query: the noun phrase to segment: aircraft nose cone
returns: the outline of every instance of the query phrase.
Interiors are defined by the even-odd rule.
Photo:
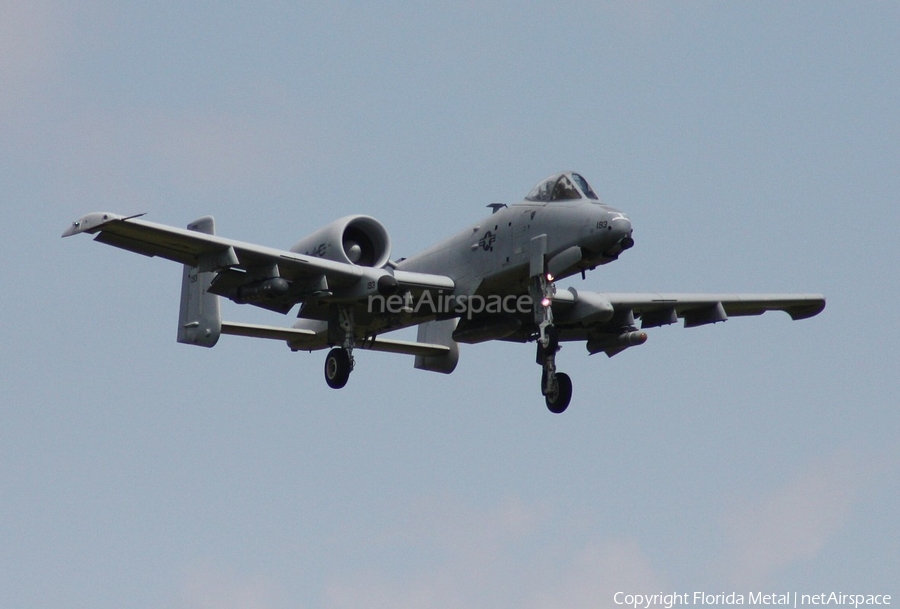
[[[609,224],[611,235],[613,242],[611,253],[617,254],[632,247],[634,243],[632,236],[632,226],[628,217],[617,210],[612,212],[609,217]]]
[[[611,223],[612,229],[615,234],[623,236],[631,236],[632,228],[629,218],[620,212],[616,212],[613,216]]]

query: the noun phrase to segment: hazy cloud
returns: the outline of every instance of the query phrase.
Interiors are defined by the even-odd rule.
[[[590,542],[567,563],[561,565],[553,581],[545,583],[546,589],[534,590],[533,597],[526,606],[536,609],[550,609],[564,607],[568,609],[589,608],[612,605],[612,600],[616,592],[637,593],[655,593],[665,588],[665,577],[655,570],[637,542],[633,540],[622,539],[599,542]]]
[[[833,535],[843,527],[854,504],[858,501],[865,486],[882,466],[878,459],[865,459],[848,451],[841,451],[832,457],[812,464],[790,479],[787,483],[764,496],[748,500],[745,505],[735,508],[724,516],[724,531],[727,548],[728,577],[733,584],[758,585],[773,571],[799,560],[812,559],[823,549]]]
[[[262,576],[247,577],[221,571],[205,566],[192,568],[183,580],[179,607],[186,609],[269,609],[281,605],[276,603],[273,582],[269,578]]]
[[[636,541],[627,539],[605,540],[583,539],[572,543],[565,517],[543,505],[530,505],[515,498],[508,498],[499,504],[485,508],[474,508],[449,499],[424,501],[414,508],[408,519],[391,529],[392,549],[399,555],[416,552],[416,544],[434,545],[427,554],[443,557],[407,571],[404,577],[393,575],[389,567],[333,577],[326,588],[324,606],[335,609],[364,606],[371,608],[420,608],[523,607],[535,609],[593,607],[605,605],[617,590],[658,590],[664,580],[654,569]],[[560,523],[567,534],[567,540],[557,539]]]
[[[53,16],[53,7],[47,2],[36,0],[27,2],[8,1],[0,3],[0,83],[7,85],[11,82],[42,72],[51,55],[51,43],[55,27]]]
[[[193,197],[220,199],[224,196],[267,198],[275,191],[297,190],[286,186],[300,182],[304,176],[315,171],[316,164],[325,154],[320,135],[311,134],[307,124],[274,108],[268,116],[228,111],[171,112],[160,108],[139,108],[133,107],[109,112],[99,108],[68,108],[65,118],[51,131],[40,126],[40,138],[32,131],[20,129],[17,138],[22,142],[15,154],[42,160],[48,171],[60,177],[55,183],[65,189],[57,196],[72,199],[124,201],[136,205],[136,211],[148,211],[147,202],[175,190],[191,193]],[[315,192],[333,192],[334,184],[320,184]]]

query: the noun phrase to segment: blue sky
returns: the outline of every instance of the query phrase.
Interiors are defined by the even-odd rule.
[[[0,4],[0,182],[4,216],[0,388],[0,606],[102,608],[609,607],[615,592],[832,591],[900,596],[900,475],[897,322],[900,198],[900,11],[894,3],[510,3],[251,5],[37,2]],[[565,168],[582,172],[605,201],[625,211],[634,223],[636,245],[616,262],[565,284],[596,291],[823,292],[829,305],[818,318],[795,323],[779,312],[686,331],[679,326],[655,329],[646,344],[610,359],[567,344],[558,361],[576,384],[572,405],[563,416],[550,416],[541,401],[532,347],[502,344],[464,346],[459,367],[450,377],[414,370],[409,357],[363,352],[348,387],[335,393],[322,381],[322,354],[293,353],[277,342],[226,337],[211,351],[176,344],[179,267],[59,234],[87,211],[147,212],[149,220],[181,226],[210,213],[225,236],[282,248],[343,214],[370,213],[390,230],[396,257],[410,255],[487,214],[488,202],[517,202],[540,178]],[[226,319],[290,325],[291,318],[225,303]]]

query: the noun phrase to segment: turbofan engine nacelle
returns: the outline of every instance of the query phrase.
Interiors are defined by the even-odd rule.
[[[391,251],[391,244],[389,236],[383,225],[374,218],[364,215],[355,215],[341,218],[318,230],[294,245],[290,251],[307,256],[314,256],[344,263],[376,268],[381,268],[388,262]]]

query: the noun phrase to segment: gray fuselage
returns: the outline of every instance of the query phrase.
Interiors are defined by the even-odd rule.
[[[530,275],[530,259],[533,239],[546,234],[546,260],[551,261],[565,252],[573,252],[564,262],[564,267],[556,272],[557,279],[613,261],[630,243],[632,229],[630,221],[622,212],[597,200],[582,199],[541,202],[526,200],[520,203],[498,209],[494,214],[427,249],[423,252],[398,263],[397,268],[406,271],[443,274],[452,278],[456,284],[455,294],[497,293],[514,294],[527,292]]]

